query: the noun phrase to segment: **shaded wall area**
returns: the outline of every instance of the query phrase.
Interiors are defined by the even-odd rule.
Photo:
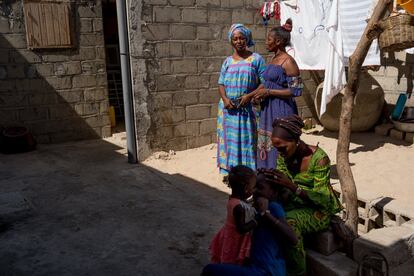
[[[407,93],[411,95],[413,88],[413,76],[414,58],[414,54],[411,54],[404,51],[399,52],[381,53],[381,69],[375,72],[370,71],[370,73],[380,84],[384,91],[385,99],[389,111],[394,106],[400,93]],[[414,106],[414,98],[411,97],[407,102],[407,106]]]
[[[111,132],[108,111],[107,79],[105,64],[105,54],[102,21],[102,10],[100,1],[79,1],[72,2],[72,13],[75,47],[71,49],[27,50],[23,11],[23,1],[16,1],[10,0],[1,2],[0,9],[0,126],[23,125],[30,128],[39,143],[51,143],[82,139],[110,136]]]

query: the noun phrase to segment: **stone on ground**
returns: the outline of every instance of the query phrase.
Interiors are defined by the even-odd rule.
[[[6,225],[14,222],[29,216],[32,214],[32,209],[28,202],[20,193],[16,192],[11,192],[5,193],[0,194],[0,226]]]

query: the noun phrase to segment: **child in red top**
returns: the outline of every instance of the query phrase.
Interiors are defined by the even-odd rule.
[[[227,206],[227,218],[225,224],[213,239],[210,245],[211,263],[243,264],[249,256],[251,243],[251,230],[257,226],[257,222],[254,218],[256,214],[255,210],[246,200],[252,195],[256,180],[255,172],[247,166],[239,165],[230,170],[228,178],[229,185],[232,190]]]

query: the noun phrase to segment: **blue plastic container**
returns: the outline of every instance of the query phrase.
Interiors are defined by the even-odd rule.
[[[401,117],[407,100],[407,94],[400,94],[391,115],[392,120],[398,121]]]

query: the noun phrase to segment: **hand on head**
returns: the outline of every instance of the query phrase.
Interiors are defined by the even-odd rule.
[[[280,171],[276,169],[267,169],[262,168],[258,169],[258,174],[263,174],[265,178],[265,180],[273,185],[275,185],[281,187],[291,188],[292,184],[291,180],[284,174]]]

